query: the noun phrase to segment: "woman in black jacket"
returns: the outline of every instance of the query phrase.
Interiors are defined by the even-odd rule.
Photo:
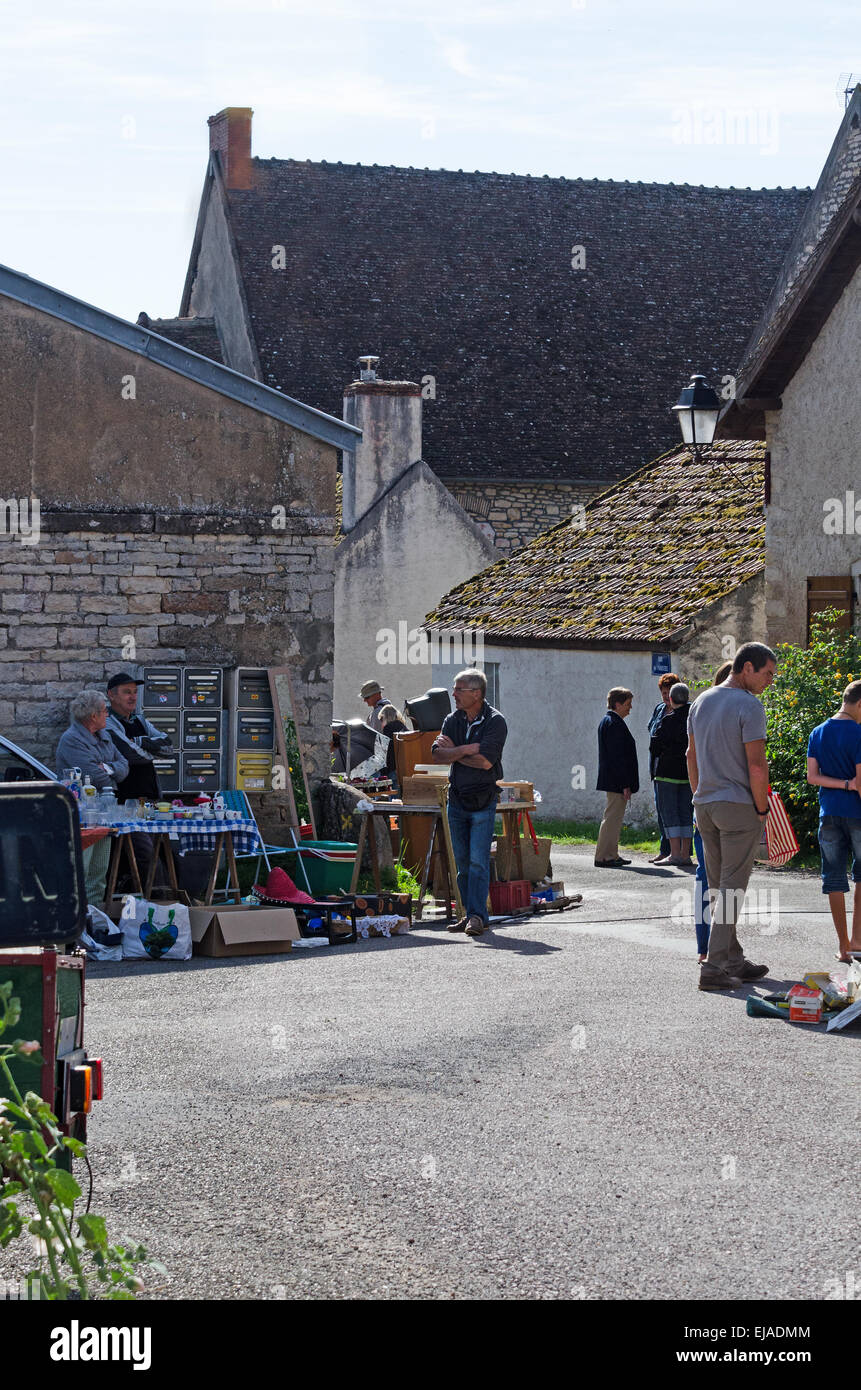
[[[671,852],[668,862],[674,866],[692,866],[690,854],[693,831],[692,793],[688,776],[686,757],[690,692],[686,685],[678,682],[670,691],[670,706],[657,726],[650,742],[650,753],[655,765],[655,785],[661,819],[669,839]]]

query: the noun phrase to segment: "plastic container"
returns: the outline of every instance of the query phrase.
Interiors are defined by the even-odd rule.
[[[492,909],[495,915],[501,915],[521,908],[530,906],[531,900],[532,885],[526,880],[513,880],[508,882],[491,883],[489,889]]]
[[[308,840],[303,842],[300,848],[285,855],[287,872],[300,886],[304,887],[301,873],[296,862],[298,855],[302,855],[302,863],[308,878],[310,892],[318,898],[348,890],[351,882],[358,847],[356,843]]]

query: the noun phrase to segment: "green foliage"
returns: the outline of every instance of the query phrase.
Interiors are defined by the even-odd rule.
[[[600,823],[596,821],[579,821],[554,818],[532,818],[537,835],[551,838],[556,845],[596,845]],[[620,834],[620,844],[642,853],[657,854],[659,846],[659,840],[656,830],[646,827],[623,825]]]
[[[295,721],[291,717],[284,719],[285,742],[289,771],[297,815],[300,821],[310,821],[310,813],[304,779],[298,738]]]
[[[775,679],[763,698],[768,717],[767,751],[772,788],[781,795],[804,853],[816,853],[819,812],[818,790],[806,782],[806,750],[810,731],[840,709],[843,689],[853,680],[861,679],[861,635],[839,630],[836,624],[842,614],[831,608],[820,614],[813,622],[810,645],[807,649],[791,644],[781,644],[777,649],[778,667]]]
[[[42,1251],[39,1267],[24,1276],[29,1297],[54,1301],[97,1298],[130,1300],[143,1286],[136,1267],[145,1262],[157,1270],[162,1268],[147,1260],[144,1247],[127,1248],[109,1244],[105,1219],[92,1213],[75,1218],[74,1207],[82,1194],[76,1179],[56,1162],[65,1149],[77,1157],[85,1157],[86,1145],[62,1134],[48,1103],[32,1090],[22,1096],[9,1069],[9,1057],[42,1066],[38,1043],[18,1039],[10,1044],[0,1044],[0,1074],[10,1098],[0,1098],[0,1250],[25,1233],[36,1238]],[[19,1022],[20,1001],[12,997],[12,982],[0,984],[0,1036]]]
[[[403,864],[400,857],[395,867],[397,879],[396,890],[401,893],[409,893],[413,899],[418,900],[421,886],[419,880],[413,872]]]

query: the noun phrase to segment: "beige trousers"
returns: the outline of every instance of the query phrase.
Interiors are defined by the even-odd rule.
[[[606,792],[607,801],[606,807],[599,831],[595,856],[596,861],[606,861],[619,857],[619,836],[628,802],[622,793]]]
[[[736,934],[736,926],[762,834],[762,823],[752,803],[710,802],[695,805],[696,818],[705,851],[706,869],[710,893],[711,919],[707,965],[727,971],[731,975],[743,965],[745,956]]]

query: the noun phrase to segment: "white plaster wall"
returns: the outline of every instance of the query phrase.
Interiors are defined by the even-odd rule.
[[[498,559],[498,553],[423,462],[416,464],[336,548],[335,613],[335,674],[334,711],[337,718],[365,717],[369,711],[357,694],[364,681],[376,678],[399,708],[407,698],[416,698],[434,684],[431,666],[408,661],[377,662],[378,632],[405,623],[408,631],[419,627],[444,593]]]
[[[766,511],[768,641],[806,641],[806,579],[813,576],[848,575],[861,559],[861,507],[857,534],[827,535],[823,528],[825,502],[854,491],[856,501],[861,503],[861,396],[858,361],[861,332],[861,267],[843,293],[797,373],[782,394],[782,409],[767,416],[767,434],[771,457],[771,502]]]
[[[597,777],[597,727],[606,710],[606,694],[614,685],[632,689],[635,700],[627,724],[637,743],[641,788],[626,816],[626,823],[655,823],[654,806],[648,771],[648,719],[660,696],[651,668],[651,652],[626,652],[499,647],[486,645],[483,659],[499,663],[500,706],[509,730],[503,761],[506,780],[531,780],[542,795],[540,815],[579,820],[600,819],[606,802],[605,794],[594,789]],[[451,667],[435,666],[434,685],[451,684]],[[585,769],[584,789],[572,789],[572,768],[581,766]]]

